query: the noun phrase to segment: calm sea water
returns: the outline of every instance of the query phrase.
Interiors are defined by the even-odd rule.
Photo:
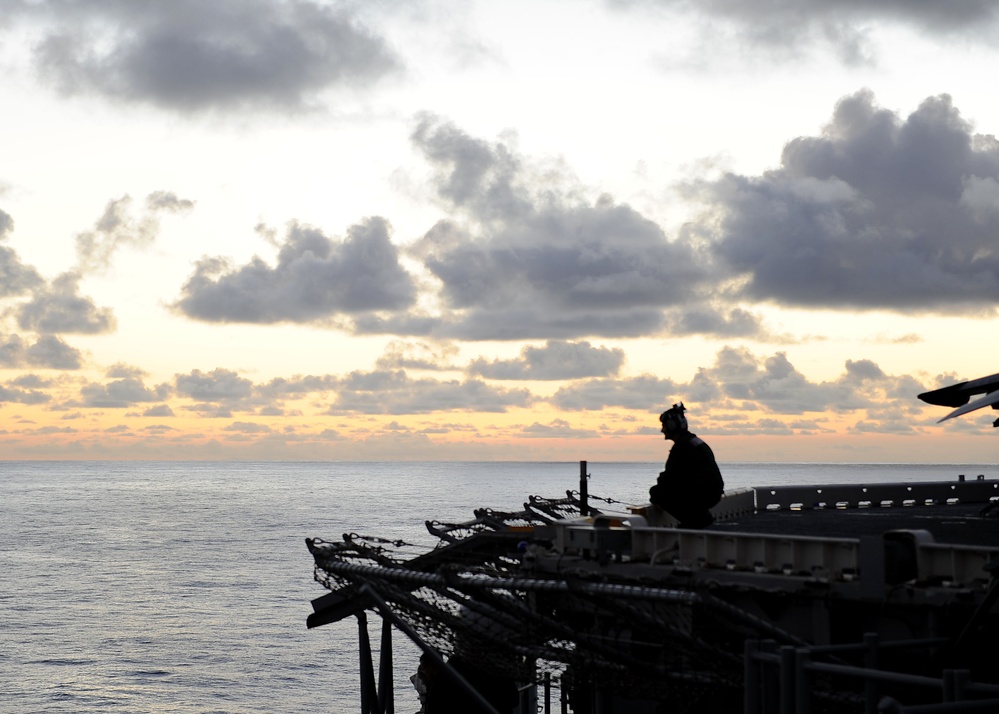
[[[359,712],[356,626],[352,620],[309,631],[305,626],[310,600],[327,592],[312,581],[312,563],[304,538],[338,539],[345,532],[404,539],[426,549],[434,543],[423,526],[425,519],[468,520],[479,506],[516,511],[530,494],[556,497],[579,486],[579,463],[302,463],[0,462],[0,712]],[[825,483],[954,479],[958,474],[999,478],[999,466],[929,465],[722,464],[727,488],[795,483]],[[589,492],[628,503],[644,503],[661,463],[589,463]],[[396,636],[397,712],[412,712],[419,708],[407,678],[415,668],[415,648]]]

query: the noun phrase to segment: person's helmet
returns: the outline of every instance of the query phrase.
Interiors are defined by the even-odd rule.
[[[685,408],[682,402],[674,405],[670,409],[662,413],[660,417],[661,422],[665,428],[667,434],[681,433],[688,430],[688,426],[684,414]]]

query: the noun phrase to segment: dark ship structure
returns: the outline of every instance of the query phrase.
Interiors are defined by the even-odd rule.
[[[424,652],[421,668],[474,703],[465,711],[651,714],[706,712],[760,714],[999,712],[999,481],[978,474],[931,482],[745,488],[728,492],[714,509],[715,523],[701,531],[680,529],[669,515],[652,506],[631,507],[589,495],[586,461],[580,463],[579,489],[554,499],[533,496],[517,511],[478,510],[463,523],[426,522],[438,546],[416,557],[406,557],[404,544],[350,534],[337,543],[308,538],[317,580],[331,592],[313,601],[309,628],[355,618],[360,628],[362,714],[393,713],[392,631],[402,632]],[[925,401],[966,411],[999,404],[999,375],[919,395]],[[514,683],[520,704],[512,710],[489,696],[495,682]],[[382,618],[377,678],[367,627],[368,612]]]

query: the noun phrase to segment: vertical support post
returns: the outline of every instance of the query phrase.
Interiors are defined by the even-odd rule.
[[[759,651],[759,640],[746,640],[744,644],[744,681],[743,714],[760,714],[760,664],[757,660],[756,656]]]
[[[531,691],[536,688],[530,685],[518,688],[518,711],[527,712],[534,710],[532,702],[536,702],[536,691]]]
[[[965,690],[970,674],[968,670],[954,669],[945,669],[943,672],[943,702],[948,703],[959,702],[965,700]]]
[[[780,714],[795,714],[796,703],[795,698],[795,681],[796,677],[795,666],[795,648],[791,646],[782,646],[779,651],[780,659]]]
[[[378,689],[378,708],[379,714],[394,714],[394,685],[393,680],[394,674],[392,645],[391,622],[383,617],[382,624],[381,647],[380,655]]]
[[[551,673],[546,671],[544,675],[544,714],[551,714]]]
[[[366,612],[362,610],[356,614],[359,630],[359,665],[361,694],[361,714],[376,714],[377,698],[372,658],[371,646],[367,628],[367,617]]]
[[[588,485],[587,481],[589,477],[587,470],[587,461],[580,461],[580,483],[579,487],[581,507],[581,515],[586,516],[590,515],[590,510],[588,504]]]
[[[605,687],[600,687],[595,689],[594,695],[595,709],[595,714],[614,714],[613,699],[611,694],[607,691]]]
[[[811,691],[808,667],[811,661],[811,653],[809,649],[804,647],[796,650],[795,665],[795,687],[796,703],[795,714],[810,714],[811,710]]]
[[[769,713],[779,710],[779,667],[771,666],[767,666],[762,669],[763,676],[762,679],[763,695],[761,711]],[[777,652],[777,644],[775,640],[769,639],[761,641],[761,651],[775,655]]]
[[[525,665],[530,664],[530,670],[533,674],[528,685],[521,689],[521,696],[520,711],[525,712],[536,712],[538,705],[537,664],[537,660],[532,661],[525,661]]]
[[[373,600],[382,618],[388,620],[422,650],[424,654],[430,657],[440,669],[443,675],[465,691],[485,714],[500,714],[489,702],[454,669],[448,666],[439,653],[421,639],[417,633],[403,620],[391,610],[385,600],[376,591],[366,584],[359,589],[359,593]],[[372,689],[374,688],[372,671],[371,675]],[[362,714],[374,714],[366,710]],[[367,635],[365,627],[364,633],[365,639]],[[369,657],[369,670],[371,666]]]
[[[865,653],[865,668],[869,671],[875,671],[880,667],[879,637],[877,633],[864,633]],[[880,688],[878,680],[868,677],[865,682],[866,713],[877,714],[880,697]]]
[[[864,536],[860,537],[859,552],[860,584],[862,595],[873,600],[882,600],[885,596],[886,564],[884,540],[881,535],[875,536]]]

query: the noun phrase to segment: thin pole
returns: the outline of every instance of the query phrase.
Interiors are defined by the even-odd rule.
[[[760,714],[760,674],[761,666],[756,656],[759,651],[759,640],[748,640],[744,641],[744,685],[743,708],[744,714]]]
[[[438,652],[424,641],[414,630],[391,609],[383,598],[372,588],[366,584],[359,589],[360,593],[372,599],[376,605],[382,618],[390,620],[394,626],[406,635],[426,654],[435,662],[445,675],[472,697],[481,708],[488,714],[501,714],[483,696],[456,671],[447,665]]]
[[[580,483],[579,487],[581,508],[580,506],[581,515],[586,516],[590,515],[590,510],[588,504],[588,487],[587,480],[589,476],[587,472],[587,461],[580,461]]]
[[[377,699],[370,641],[367,628],[367,617],[365,611],[356,614],[359,628],[359,657],[361,693],[361,714],[376,714]]]
[[[394,714],[393,655],[392,651],[391,622],[383,617],[378,688],[378,704],[380,714]]]

